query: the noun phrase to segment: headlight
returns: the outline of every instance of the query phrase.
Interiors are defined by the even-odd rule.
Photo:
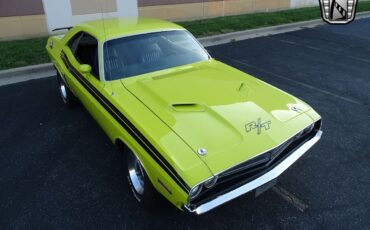
[[[189,193],[189,199],[193,199],[197,197],[200,193],[202,189],[202,184],[200,184],[191,189],[191,191]]]
[[[204,181],[204,185],[206,188],[210,188],[213,187],[216,183],[218,178],[219,177],[215,176],[213,177],[205,182]]]
[[[299,138],[309,133],[313,130],[314,126],[314,123],[312,123],[312,124],[299,132],[296,136],[296,138]]]
[[[310,126],[304,129],[303,133],[306,134],[310,132],[311,132],[314,127],[314,123],[313,122]]]

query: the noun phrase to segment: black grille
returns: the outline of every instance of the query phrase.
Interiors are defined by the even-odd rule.
[[[190,202],[190,205],[198,206],[215,198],[220,195],[228,192],[256,178],[269,171],[292,153],[292,152],[314,136],[321,127],[321,121],[315,122],[314,129],[303,131],[297,134],[277,147],[258,156],[252,159],[238,165],[218,175],[218,182],[213,188],[205,190],[196,198]]]

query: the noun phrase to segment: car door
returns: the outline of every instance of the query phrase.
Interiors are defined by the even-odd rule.
[[[110,137],[114,128],[114,121],[111,115],[107,110],[107,104],[111,104],[109,100],[111,96],[110,85],[107,86],[105,82],[101,81],[99,63],[100,52],[99,49],[99,43],[97,39],[85,32],[81,32],[74,35],[64,48],[62,54],[62,58],[68,70],[68,84],[71,89],[90,113],[106,132]],[[91,66],[91,73],[81,73],[80,66],[84,64]]]

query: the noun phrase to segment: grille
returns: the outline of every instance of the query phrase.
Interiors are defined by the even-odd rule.
[[[296,149],[310,139],[315,136],[321,125],[321,121],[317,121],[312,129],[306,129],[297,134],[275,148],[268,151],[262,154],[225,171],[218,175],[218,179],[217,183],[213,188],[205,190],[196,198],[190,202],[190,205],[198,206],[215,198],[219,195],[226,193],[256,178],[269,171],[292,153]]]

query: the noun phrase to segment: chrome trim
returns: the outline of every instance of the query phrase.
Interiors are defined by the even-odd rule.
[[[314,124],[322,118],[319,118],[311,123],[311,124],[307,126],[290,136],[288,138],[281,142],[277,145],[266,150],[260,153],[259,153],[251,158],[250,158],[228,168],[221,171],[216,174],[215,174],[210,177],[209,177],[193,186],[191,189],[201,184],[202,184],[208,180],[214,177],[214,176],[218,176],[227,171],[239,165],[243,164],[248,161],[253,159],[274,149],[275,149],[286,142],[287,141],[298,134],[311,125]]]
[[[287,138],[279,143],[279,144],[264,151],[254,156],[253,157],[239,163],[221,171],[214,175],[217,176],[237,166],[245,163],[250,160],[268,152],[272,150],[277,148],[292,138],[297,135],[305,129],[309,127],[310,125],[314,124],[321,119],[317,119],[317,120],[313,122],[309,125],[308,125],[302,129],[301,129],[297,132]]]
[[[131,155],[129,155],[127,160],[128,162],[128,166],[129,176],[133,187],[138,194],[142,195],[144,192],[145,185],[144,180],[145,175],[141,163],[137,157],[132,153],[132,157]]]
[[[316,143],[318,142],[322,135],[322,131],[320,129],[316,134],[316,135],[292,153],[283,161],[272,169],[266,173],[252,181],[251,181],[244,185],[235,189],[235,190],[229,192],[221,195],[211,201],[205,203],[194,209],[192,209],[185,205],[185,208],[190,212],[198,214],[202,214],[211,210],[223,204],[244,194],[255,189],[256,188],[276,178],[281,175],[284,171],[296,161]]]

